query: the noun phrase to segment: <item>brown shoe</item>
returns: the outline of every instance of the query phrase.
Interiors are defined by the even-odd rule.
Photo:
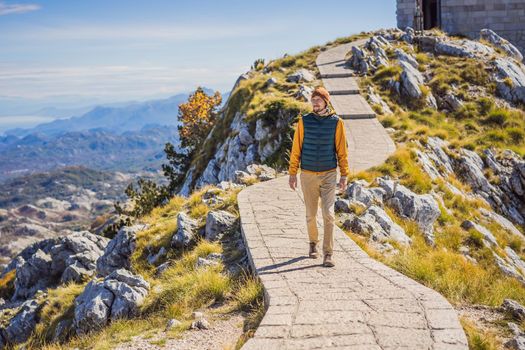
[[[310,258],[318,258],[317,243],[315,242],[310,242],[310,246],[309,255]]]
[[[333,267],[334,265],[334,263],[332,259],[332,254],[325,254],[324,257],[323,266],[328,267]]]

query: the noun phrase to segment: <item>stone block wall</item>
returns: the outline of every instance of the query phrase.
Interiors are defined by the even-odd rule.
[[[483,28],[487,28],[491,29],[517,46],[521,51],[525,53],[525,0],[441,0],[441,28],[448,33],[453,34],[461,34],[471,38],[479,38],[479,31]],[[396,14],[398,27],[403,29],[407,26],[412,26],[415,7],[415,0],[397,0],[397,9]]]

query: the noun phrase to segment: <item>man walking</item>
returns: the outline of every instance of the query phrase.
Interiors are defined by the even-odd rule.
[[[289,166],[289,184],[293,191],[297,186],[297,174],[300,162],[300,180],[306,208],[306,220],[310,246],[309,255],[312,259],[318,257],[317,243],[319,242],[316,218],[320,197],[324,224],[323,249],[323,265],[327,267],[333,267],[333,233],[335,217],[334,211],[337,168],[339,164],[341,176],[339,186],[342,191],[345,189],[347,177],[349,172],[348,163],[346,134],[343,120],[332,111],[329,105],[330,96],[327,90],[322,87],[317,87],[312,94],[311,100],[313,112],[300,117],[294,135]]]

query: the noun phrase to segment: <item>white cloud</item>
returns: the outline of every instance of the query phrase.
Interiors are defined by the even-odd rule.
[[[272,33],[278,33],[288,29],[288,25],[284,24],[274,23],[270,26],[264,23],[233,24],[229,23],[208,23],[204,24],[180,23],[174,25],[144,24],[139,25],[113,24],[93,25],[89,24],[59,25],[41,27],[31,26],[11,33],[10,38],[15,41],[22,40],[56,41],[79,40],[108,41],[141,40],[182,41],[191,40],[206,40],[230,38],[257,37]]]
[[[199,85],[213,88],[222,91],[229,90],[239,75],[250,67],[204,67],[186,68],[163,66],[132,66],[120,65],[59,67],[55,68],[43,67],[27,67],[23,68],[5,65],[0,65],[0,95],[12,96],[26,98],[45,98],[51,96],[61,95],[65,93],[89,97],[109,99],[138,98],[147,96],[176,94],[177,93],[191,91]]]
[[[2,1],[0,1],[0,16],[3,15],[13,14],[18,13],[18,14],[23,13],[39,10],[42,6],[35,4],[8,4]]]

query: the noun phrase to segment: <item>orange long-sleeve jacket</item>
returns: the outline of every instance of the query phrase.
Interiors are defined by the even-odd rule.
[[[335,144],[337,157],[341,175],[346,177],[349,173],[348,158],[348,147],[345,129],[343,120],[339,117],[338,123],[336,127],[335,138]],[[298,171],[304,136],[304,129],[302,117],[300,115],[294,135],[289,164],[289,175],[296,175]],[[312,173],[322,173],[330,170],[317,172],[305,169],[301,169],[301,171]]]

